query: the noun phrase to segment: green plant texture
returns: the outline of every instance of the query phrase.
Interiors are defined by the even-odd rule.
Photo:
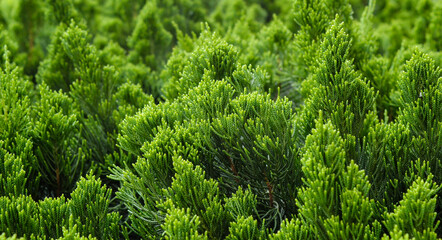
[[[231,240],[336,239],[442,239],[442,0],[156,0],[0,0],[0,240],[89,239],[103,240],[112,239],[227,239]]]

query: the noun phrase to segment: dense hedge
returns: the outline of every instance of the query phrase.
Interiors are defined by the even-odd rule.
[[[436,239],[442,236],[442,184],[442,1],[432,0],[375,1],[329,0],[0,0],[0,239],[359,239]]]

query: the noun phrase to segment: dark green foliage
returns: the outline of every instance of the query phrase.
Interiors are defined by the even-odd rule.
[[[293,127],[291,107],[287,100],[278,99],[274,107],[269,95],[265,96],[256,93],[239,95],[236,99],[231,100],[235,93],[232,86],[225,81],[203,81],[186,95],[182,95],[176,101],[147,107],[135,117],[125,119],[120,140],[123,147],[135,154],[143,153],[144,158],[138,160],[134,167],[135,171],[125,173],[120,170],[115,171],[116,177],[124,182],[120,197],[123,201],[131,201],[137,194],[131,189],[138,188],[142,191],[141,198],[148,203],[138,202],[145,210],[132,210],[154,221],[162,219],[156,213],[155,201],[165,198],[172,199],[180,195],[177,193],[163,196],[161,188],[173,187],[175,181],[171,181],[174,173],[173,156],[181,156],[202,167],[210,176],[223,178],[222,189],[232,193],[237,192],[237,186],[252,184],[252,191],[259,193],[259,202],[250,197],[235,204],[240,206],[233,208],[234,200],[226,200],[227,207],[231,209],[233,217],[237,218],[241,212],[247,218],[246,213],[255,214],[260,218],[265,216],[270,224],[277,224],[282,216],[295,202],[278,202],[288,196],[294,194],[295,190],[287,192],[287,187],[294,190],[296,185],[288,185],[286,180],[298,175],[298,184],[300,184],[299,166],[292,162],[297,160],[290,131]],[[190,208],[194,211],[208,206],[186,204],[185,200],[192,192],[184,191],[186,197],[174,200],[179,208]],[[246,141],[234,141],[249,138],[254,144],[246,145]],[[205,217],[200,216],[200,222],[208,228]],[[255,207],[241,209],[254,201]],[[201,138],[198,142],[190,137],[195,134]],[[234,126],[242,126],[240,131],[232,131]],[[259,191],[261,187],[271,192],[266,194]],[[141,222],[135,217],[136,226],[141,227]],[[278,129],[281,133],[269,131],[270,129]],[[221,203],[213,203],[213,208]],[[158,231],[153,229],[140,231]],[[213,234],[209,230],[209,237]]]
[[[64,193],[70,193],[80,175],[87,170],[86,161],[88,157],[86,142],[80,138],[81,130],[81,126],[78,120],[80,114],[72,108],[73,102],[69,97],[60,92],[53,92],[43,85],[40,92],[41,98],[39,105],[35,110],[37,117],[32,135],[34,151],[38,162],[37,166],[42,178],[43,185],[41,190],[47,192],[45,195],[59,196]]]
[[[269,218],[267,223],[277,223],[284,214],[290,214],[294,206],[294,202],[290,200],[295,198],[295,190],[300,182],[299,160],[293,147],[294,143],[291,130],[293,129],[291,106],[289,102],[281,99],[271,100],[269,95],[265,96],[255,93],[242,95],[231,102],[232,113],[213,120],[211,137],[205,140],[218,161],[217,165],[229,171],[225,173],[226,188],[231,192],[236,191],[236,186],[250,184],[258,196],[260,209],[266,212],[265,216]],[[257,189],[266,189],[266,191]]]
[[[365,141],[364,150],[366,154],[360,162],[360,166],[364,168],[373,187],[371,192],[374,199],[379,201],[383,201],[386,207],[391,208],[393,204],[399,201],[402,197],[403,192],[410,186],[413,180],[408,171],[414,165],[411,155],[411,138],[409,129],[402,124],[398,123],[392,124],[378,123],[371,128]]]
[[[427,0],[386,1],[330,0],[120,0],[0,0],[0,239],[437,239],[442,236],[442,200],[440,196],[442,147],[441,1]]]

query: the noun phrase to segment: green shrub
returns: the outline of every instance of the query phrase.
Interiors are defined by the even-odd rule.
[[[442,44],[442,2],[429,0],[406,1],[308,0],[226,0],[214,1],[192,0],[0,0],[0,239],[437,239],[442,237],[442,199],[440,195],[442,180]]]

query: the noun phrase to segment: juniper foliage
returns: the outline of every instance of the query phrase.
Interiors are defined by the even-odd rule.
[[[1,0],[0,8],[0,239],[439,239],[442,235],[441,163],[442,147],[441,2],[428,0],[411,1],[303,0],[229,0],[213,1],[191,0],[64,0]]]

